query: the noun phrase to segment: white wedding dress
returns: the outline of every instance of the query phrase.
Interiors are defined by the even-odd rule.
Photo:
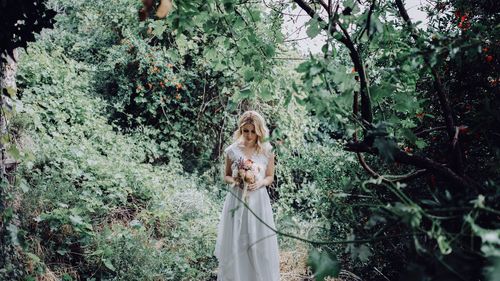
[[[275,230],[275,226],[269,196],[265,187],[259,189],[248,194],[248,209],[241,203],[243,192],[239,187],[232,187],[228,185],[229,191],[226,197],[218,228],[218,233],[215,250],[215,255],[220,263],[217,277],[218,281],[280,281],[279,264],[279,253],[276,233],[258,219],[259,218]],[[247,159],[237,144],[233,143],[225,149],[225,155],[232,160],[233,178],[237,173],[236,161],[241,158]],[[255,180],[260,180],[264,178],[268,162],[268,158],[263,154],[254,153],[250,158],[259,169]],[[241,199],[239,201],[235,196]]]

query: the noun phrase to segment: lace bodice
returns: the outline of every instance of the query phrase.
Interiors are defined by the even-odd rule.
[[[248,158],[247,157],[239,146],[239,142],[235,142],[228,146],[224,151],[226,155],[232,162],[232,175],[234,178],[237,174],[237,165],[239,158],[244,160],[249,159],[253,161],[253,165],[257,168],[258,174],[257,172],[256,179],[259,180],[265,178],[265,173],[269,160],[268,156],[264,152],[260,153],[254,152],[252,156]]]

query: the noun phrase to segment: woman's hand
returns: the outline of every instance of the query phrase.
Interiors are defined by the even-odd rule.
[[[225,176],[224,181],[231,186],[236,186],[238,183],[238,178],[236,177],[229,176]]]
[[[259,189],[264,186],[264,182],[263,180],[259,180],[252,184],[248,184],[248,191],[254,191]]]

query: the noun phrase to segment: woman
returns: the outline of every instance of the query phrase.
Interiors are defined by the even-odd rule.
[[[224,181],[230,185],[221,214],[216,245],[215,254],[219,262],[218,281],[279,281],[280,277],[279,268],[279,254],[276,234],[273,230],[275,226],[269,196],[265,187],[270,185],[273,181],[274,175],[274,157],[270,143],[263,141],[270,136],[263,117],[255,111],[246,111],[239,117],[238,127],[233,136],[234,142],[225,149],[225,174]],[[241,168],[243,164],[247,165],[246,169]]]

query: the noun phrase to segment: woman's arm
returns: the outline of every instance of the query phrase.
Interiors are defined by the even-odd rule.
[[[260,188],[265,186],[269,186],[273,183],[274,179],[274,172],[275,168],[274,161],[274,154],[270,154],[272,155],[269,158],[269,160],[265,174],[265,178],[253,184],[249,185],[249,189],[250,191],[259,189]]]
[[[233,184],[236,183],[234,178],[232,176],[232,161],[228,158],[230,157],[226,157],[225,162],[225,167],[224,182],[229,184]]]

